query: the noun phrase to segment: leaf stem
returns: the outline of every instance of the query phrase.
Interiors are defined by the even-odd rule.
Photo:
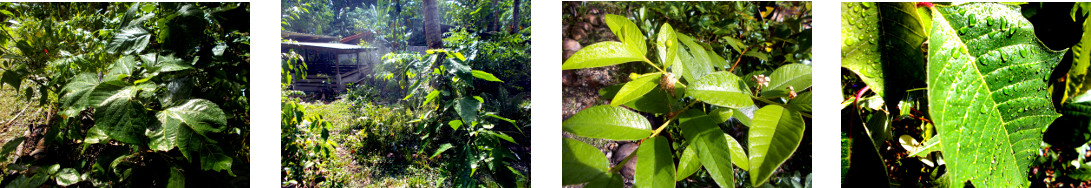
[[[677,119],[678,115],[675,115],[669,119],[662,125],[653,132],[654,133],[647,138],[653,138],[663,131],[668,125],[673,120]],[[609,173],[613,173],[616,172],[622,168],[635,154],[631,153],[627,157],[620,162],[609,170]],[[692,106],[698,102],[698,101],[694,100],[684,108],[682,110],[678,111],[680,113],[685,111],[692,107]],[[638,142],[642,143],[644,139],[643,139]],[[632,151],[635,152],[637,151]]]
[[[645,62],[659,70],[660,72],[665,73],[666,73],[665,69],[663,69],[654,64],[653,62],[645,57],[644,59],[644,63]]]

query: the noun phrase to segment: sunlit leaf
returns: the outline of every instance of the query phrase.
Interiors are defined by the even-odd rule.
[[[768,105],[755,112],[754,118],[748,134],[748,147],[750,163],[751,182],[757,185],[765,184],[779,166],[785,162],[796,150],[801,142],[805,129],[804,121],[799,113],[789,110],[777,105]]]
[[[581,141],[569,138],[563,138],[562,147],[562,164],[561,168],[562,172],[562,184],[567,185],[583,183],[605,176],[609,176],[607,173],[610,164],[602,153],[596,148]]]
[[[614,65],[623,63],[641,61],[645,59],[643,54],[630,50],[625,44],[618,42],[606,41],[593,44],[583,48],[576,52],[567,60],[562,64],[562,70],[590,68]]]
[[[657,87],[662,74],[657,72],[639,77],[625,84],[618,92],[617,96],[615,96],[611,102],[611,105],[615,106],[627,103],[633,100],[642,96]]]
[[[686,94],[699,100],[710,104],[732,108],[740,108],[754,105],[752,99],[750,99],[748,88],[744,82],[732,73],[723,71],[713,73],[692,82],[686,89]]]
[[[675,167],[670,145],[670,142],[662,136],[658,136],[653,138],[644,140],[640,147],[636,150],[637,160],[634,178],[634,187],[675,187]]]
[[[562,123],[562,127],[564,131],[577,135],[585,137],[598,138],[616,140],[635,140],[647,138],[652,132],[652,128],[650,123],[644,116],[621,107],[603,105],[587,108],[577,113]]]

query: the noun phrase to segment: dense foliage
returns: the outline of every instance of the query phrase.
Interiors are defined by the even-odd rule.
[[[13,162],[6,160],[4,184],[10,187],[33,187],[45,184],[111,187],[116,186],[180,186],[191,185],[246,186],[247,182],[237,180],[249,175],[249,101],[247,93],[249,86],[249,4],[242,3],[3,3],[0,10],[7,22],[0,33],[0,51],[3,55],[3,83],[20,91],[28,101],[37,101],[48,112],[42,125],[20,125],[25,126],[45,126],[44,130],[5,144],[4,155],[20,156]],[[36,150],[28,155],[10,152],[23,140],[23,151]]]
[[[435,187],[527,187],[530,179],[530,28],[529,1],[439,1],[439,13],[444,23],[442,47],[419,53],[406,48],[423,39],[422,1],[343,1],[284,1],[282,30],[345,37],[359,33],[374,34],[375,40],[362,42],[358,45],[390,49],[390,53],[382,54],[379,62],[369,62],[371,70],[362,83],[353,85],[335,101],[306,101],[297,96],[307,95],[296,91],[282,91],[282,187],[396,186]],[[292,50],[282,55],[282,87],[306,76],[306,60]]]
[[[582,69],[639,63],[629,75],[630,81],[603,89],[599,92],[610,103],[583,109],[563,122],[562,130],[578,137],[622,141],[637,141],[639,145],[635,153],[612,165],[598,149],[579,139],[563,138],[562,163],[562,184],[581,184],[590,187],[621,187],[625,185],[624,168],[635,168],[632,178],[635,187],[709,186],[713,184],[723,187],[776,185],[783,186],[805,186],[810,178],[799,177],[794,181],[774,177],[790,158],[808,157],[808,150],[798,150],[809,132],[811,104],[810,28],[804,23],[809,17],[809,3],[694,2],[688,3],[651,2],[628,5],[635,10],[632,17],[607,13],[602,19],[619,41],[599,41],[575,52],[562,65],[563,70]],[[772,9],[794,10],[799,12],[774,16]],[[741,168],[742,177],[735,171],[735,167]],[[733,27],[710,27],[713,25],[729,25]],[[758,7],[766,7],[770,10],[758,11]],[[801,173],[808,174],[809,170],[803,168]],[[692,36],[682,31],[694,31]],[[761,37],[764,33],[774,37]],[[741,77],[735,73],[746,73]]]
[[[842,158],[842,184],[922,186],[1045,187],[1086,186],[1091,177],[1086,176],[1085,162],[1089,132],[1084,83],[1087,70],[1085,40],[1072,44],[1081,35],[1064,35],[1040,37],[1058,30],[1083,30],[1082,35],[1087,37],[1087,3],[1017,5],[993,3],[942,4],[920,3],[843,3],[842,32],[843,93]],[[1056,17],[1057,13],[1058,9],[1070,14]],[[1082,22],[1082,27],[1067,27]]]

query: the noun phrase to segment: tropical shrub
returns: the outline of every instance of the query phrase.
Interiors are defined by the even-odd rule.
[[[597,148],[577,139],[563,138],[562,183],[566,185],[586,183],[587,187],[622,187],[624,183],[619,172],[629,160],[636,160],[634,183],[635,187],[672,187],[703,169],[721,187],[736,187],[735,166],[749,173],[749,178],[738,180],[752,186],[765,185],[778,168],[795,153],[802,141],[810,120],[810,109],[811,66],[795,60],[788,60],[770,73],[757,72],[753,76],[739,77],[733,71],[735,65],[727,64],[723,57],[705,47],[701,40],[675,30],[670,23],[665,23],[652,35],[645,35],[637,25],[624,16],[607,14],[604,21],[620,42],[608,41],[595,43],[577,51],[562,66],[563,70],[591,68],[636,62],[652,67],[648,73],[631,73],[629,82],[603,90],[603,96],[610,98],[610,104],[595,106],[582,110],[563,122],[563,130],[576,136],[621,141],[639,141],[640,148],[613,167]],[[740,121],[748,130],[742,139],[737,139],[721,127],[727,122]],[[745,43],[735,40],[732,49],[745,54]],[[649,59],[647,46],[654,46],[655,51]],[[650,120],[646,114],[654,115],[663,119]]]
[[[21,158],[5,169],[5,185],[18,187],[35,187],[54,179],[57,185],[104,186],[176,186],[209,184],[243,186],[232,182],[238,171],[248,175],[249,100],[246,94],[248,88],[249,47],[248,24],[249,8],[247,3],[196,4],[185,3],[4,3],[0,10],[10,22],[19,23],[3,28],[1,51],[5,54],[3,83],[26,93],[25,100],[37,101],[49,111],[43,138],[37,145],[49,145],[44,150],[58,157],[47,158],[37,153]]]

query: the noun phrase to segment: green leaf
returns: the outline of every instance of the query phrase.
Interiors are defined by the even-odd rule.
[[[786,89],[790,86],[798,93],[810,87],[812,83],[811,68],[809,65],[799,64],[787,64],[776,69],[771,75],[768,87],[763,88],[763,91],[770,91],[778,89]]]
[[[664,69],[670,67],[675,60],[678,46],[676,37],[675,32],[669,23],[664,23],[661,27],[659,32],[657,36],[656,44],[658,55],[663,66]]]
[[[478,111],[481,107],[481,102],[473,98],[469,97],[464,97],[455,102],[457,107],[456,111],[462,119],[464,123],[474,123],[477,119]]]
[[[621,88],[611,102],[611,105],[615,106],[627,103],[634,100],[639,97],[644,95],[658,86],[659,81],[662,76],[662,73],[657,72],[638,77],[627,83]]]
[[[846,68],[852,71],[858,75],[864,83],[868,85],[878,95],[882,96],[885,90],[883,64],[880,63],[881,55],[880,46],[878,41],[882,38],[875,36],[881,36],[879,21],[879,9],[876,2],[841,2],[841,39],[843,40],[841,44],[841,66]]]
[[[811,98],[812,96],[810,91],[806,92],[805,92],[798,94],[798,96],[788,102],[788,107],[793,110],[805,112],[811,112],[812,108],[812,100]]]
[[[623,43],[610,41],[606,41],[593,44],[581,49],[575,53],[567,60],[562,64],[562,70],[578,69],[600,67],[613,65],[630,62],[644,61],[644,55],[630,50]]]
[[[499,79],[492,74],[482,71],[476,70],[472,70],[472,76],[488,81],[499,82],[503,82],[503,81]]]
[[[621,107],[602,105],[604,106],[595,106],[582,110],[563,122],[562,127],[564,131],[577,135],[585,137],[618,140],[637,140],[647,138],[653,131],[650,123],[644,116]]]
[[[977,187],[1028,187],[1027,173],[1042,140],[1042,130],[1060,116],[1054,111],[1046,80],[1063,55],[1064,51],[1053,51],[1044,46],[1035,36],[1031,23],[1024,18],[1017,6],[981,3],[972,3],[958,6],[940,7],[933,11],[932,32],[930,36],[927,73],[929,113],[939,136],[946,139],[941,145],[950,178],[948,186],[962,186],[968,181]]]
[[[434,153],[430,158],[434,158],[437,156],[438,156],[445,151],[446,151],[452,148],[453,146],[453,145],[449,143],[446,143],[439,146]]]
[[[609,174],[600,176],[592,180],[583,186],[589,188],[593,187],[616,188],[620,188],[624,187],[625,183],[622,176],[617,173]]]
[[[754,105],[746,85],[740,78],[729,72],[720,71],[708,75],[690,83],[686,90],[686,94],[699,100],[714,105],[732,108],[740,108]]]
[[[421,105],[419,106],[423,106],[425,104],[427,104],[435,100],[435,99],[440,93],[440,91],[438,90],[434,90],[430,92],[429,93],[425,98],[425,101],[421,103]]]
[[[750,50],[743,54],[745,56],[749,56],[753,57],[758,58],[765,61],[771,61],[771,58],[769,54],[757,51],[758,50]]]
[[[749,161],[744,159],[749,159],[744,149],[740,143],[736,139],[730,135],[724,134],[730,149],[731,157],[733,159],[739,159],[737,160],[732,160],[732,163],[736,166],[742,169],[749,170],[750,168]]]
[[[677,167],[677,176],[675,177],[675,181],[680,181],[690,176],[700,169],[701,165],[700,160],[695,151],[696,147],[692,145],[686,147],[683,152],[679,159],[679,163]]]
[[[19,89],[25,75],[24,74],[17,71],[11,70],[6,70],[5,72],[4,70],[2,77],[0,77],[0,81],[4,82],[3,83],[13,87],[17,90]]]
[[[201,152],[201,164],[202,170],[209,171],[224,171],[228,172],[230,176],[235,176],[231,171],[231,166],[233,162],[232,158],[223,153],[222,149],[215,145],[207,144],[204,149],[205,151]]]
[[[581,141],[569,138],[563,138],[562,147],[562,185],[569,185],[587,182],[603,176],[609,176],[607,173],[610,165],[603,153],[596,148]]]
[[[690,55],[682,58],[690,57],[690,59],[682,59],[681,64],[684,68],[681,72],[682,73],[682,77],[688,80],[693,80],[701,78],[713,72],[713,70],[709,62],[709,58],[704,48],[694,42],[692,38],[679,32],[677,35],[678,42],[679,41],[687,46],[688,50],[684,50]]]
[[[757,185],[764,184],[780,165],[784,163],[795,151],[801,142],[805,129],[804,121],[799,113],[789,110],[777,105],[768,105],[755,112],[754,118],[748,134],[748,147],[751,171],[751,182]]]
[[[7,159],[7,156],[26,140],[26,137],[18,137],[16,138],[11,140],[4,144],[2,148],[0,148],[0,159]]]
[[[68,186],[76,183],[80,181],[80,175],[75,169],[71,168],[63,168],[57,173],[56,178],[56,183],[61,186]]]
[[[653,187],[657,188],[664,187],[675,187],[675,166],[671,150],[670,143],[667,139],[661,136],[658,136],[653,138],[644,140],[636,152],[637,157],[637,161],[634,178],[634,187]]]
[[[625,104],[625,106],[637,111],[651,113],[668,113],[674,110],[681,109],[680,103],[678,103],[676,97],[671,95],[664,90],[660,89],[652,89],[651,91]],[[680,93],[684,91],[680,88],[676,88],[676,93]]]
[[[729,36],[725,36],[721,38],[724,39],[725,43],[729,44],[733,49],[740,53],[741,53],[748,47],[742,41],[736,38]]]
[[[138,27],[129,27],[123,29],[113,37],[107,46],[107,51],[114,54],[120,54],[125,55],[139,53],[147,46],[151,35],[148,31]]]
[[[734,175],[731,163],[732,158],[728,144],[723,132],[719,127],[714,119],[697,110],[692,109],[681,115],[680,124],[685,138],[691,142],[690,146],[695,148],[702,165],[717,184],[721,187],[734,187]]]
[[[131,77],[136,66],[139,62],[132,56],[123,56],[108,67],[108,73],[102,77],[102,81],[120,80],[124,78]]]
[[[143,62],[144,68],[153,73],[163,73],[170,72],[193,69],[193,67],[187,62],[182,59],[174,57],[173,55],[163,55],[154,53],[150,53],[139,56]]]
[[[91,105],[96,106],[95,121],[95,127],[99,127],[110,138],[122,142],[132,144],[143,144],[146,139],[144,134],[150,118],[144,105],[136,101],[135,98],[138,93],[146,89],[148,85],[135,86],[123,81],[114,81],[104,82],[97,86],[88,97]]]
[[[636,24],[623,16],[611,14],[607,14],[605,17],[605,21],[613,33],[634,53],[638,54],[642,57],[646,54],[647,48],[644,40],[644,36]]]
[[[729,108],[718,108],[716,109],[711,111],[709,115],[711,117],[715,119],[718,123],[722,123],[727,121],[732,117],[735,115],[734,110]]]
[[[182,174],[181,170],[177,168],[171,167],[172,168],[168,168],[171,174],[168,180],[167,185],[168,188],[184,188],[185,186],[185,178],[184,174]]]
[[[926,41],[928,36],[927,31],[930,24],[927,6],[918,6],[912,2],[884,2],[878,4],[880,9],[882,33],[882,72],[886,72],[885,87],[872,89],[885,89],[882,96],[885,101],[899,101],[904,99],[907,90],[924,86],[925,78],[925,55],[922,51],[922,44]],[[900,113],[900,109],[892,107],[891,111],[895,114]]]
[[[75,116],[82,110],[90,105],[87,99],[93,89],[99,85],[99,81],[94,73],[82,73],[72,78],[68,82],[61,90],[61,95],[60,100],[61,106],[67,110],[75,110],[75,114],[68,114],[69,117]]]
[[[449,122],[448,123],[453,130],[456,130],[463,125],[463,121],[461,120],[453,120]]]
[[[1088,70],[1091,69],[1091,42],[1091,29],[1091,22],[1085,21],[1083,24],[1083,31],[1085,31],[1081,38],[1079,43],[1072,47],[1072,53],[1073,59],[1072,66],[1069,70],[1066,78],[1065,95],[1063,95],[1061,103],[1067,103],[1070,98],[1087,93],[1087,91],[1091,90],[1091,79],[1088,79]],[[1073,12],[1074,13],[1078,6],[1073,6]],[[1080,3],[1081,5],[1086,3]]]
[[[225,113],[213,102],[203,99],[190,99],[184,103],[166,109],[155,114],[160,126],[149,129],[146,134],[150,140],[147,146],[151,149],[159,151],[169,151],[176,147],[187,158],[191,158],[192,152],[201,152],[200,149],[211,139],[208,134],[222,132],[226,127],[227,122]]]

